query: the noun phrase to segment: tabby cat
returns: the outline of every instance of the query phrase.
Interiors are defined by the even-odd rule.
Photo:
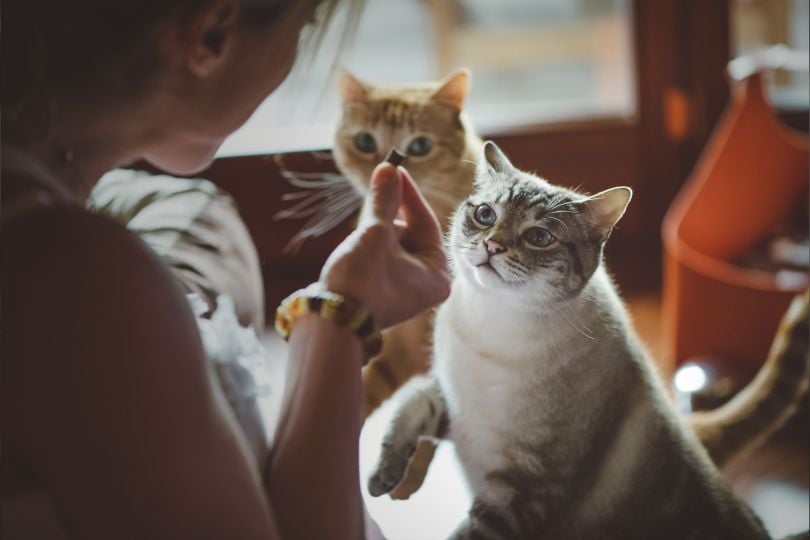
[[[552,185],[534,175],[517,170],[493,143],[487,143],[477,172],[475,192],[456,212],[450,234],[450,256],[455,278],[450,299],[436,312],[434,364],[429,375],[418,377],[402,390],[404,399],[384,439],[380,460],[369,481],[369,491],[377,497],[397,485],[420,436],[447,436],[453,440],[475,500],[468,518],[453,532],[452,539],[589,539],[761,539],[769,537],[751,510],[732,495],[690,429],[678,418],[649,358],[633,333],[624,307],[601,261],[604,244],[629,203],[632,191],[620,186],[590,197]]]
[[[475,167],[481,153],[482,142],[472,129],[463,110],[463,103],[469,87],[469,70],[461,69],[450,74],[443,81],[401,86],[378,86],[361,81],[344,71],[339,83],[343,104],[343,114],[337,128],[333,154],[338,168],[362,194],[366,191],[374,167],[383,160],[390,149],[395,148],[406,157],[403,166],[407,168],[445,228],[452,211],[471,193]],[[415,373],[425,371],[427,366],[432,313],[427,313],[386,332],[383,352],[364,369],[363,376],[367,416]]]
[[[359,80],[348,72],[344,72],[339,83],[343,106],[343,114],[336,131],[334,154],[338,168],[359,192],[365,192],[373,169],[392,147],[407,156],[404,164],[421,188],[445,228],[453,211],[472,191],[476,164],[481,156],[482,141],[473,129],[463,109],[470,82],[469,70],[461,69],[449,75],[442,81],[400,86],[380,86]],[[702,443],[718,466],[759,442],[785,422],[806,393],[807,363],[801,355],[772,354],[760,374],[739,397],[715,411],[692,414],[690,421]],[[387,333],[384,351],[363,372],[366,414],[370,414],[414,374],[425,371],[429,355],[430,315],[426,314]],[[427,465],[432,452],[425,450],[421,463],[415,463],[408,476],[412,481],[411,487],[403,486],[402,495],[407,497],[409,490],[418,488]]]
[[[767,359],[753,381],[729,402],[717,409],[692,413],[688,419],[691,426],[715,463],[719,466],[755,447],[783,425],[789,419],[806,397],[810,380],[810,332],[808,317],[808,303],[810,299],[810,292],[804,291],[793,303],[781,322]]]

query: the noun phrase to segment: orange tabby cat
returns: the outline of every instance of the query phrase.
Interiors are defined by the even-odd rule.
[[[359,80],[347,72],[343,73],[339,86],[343,101],[343,115],[337,128],[334,155],[338,168],[360,192],[365,192],[373,169],[393,147],[406,157],[403,164],[413,177],[445,228],[453,209],[471,193],[475,166],[480,156],[482,141],[473,131],[463,110],[463,103],[469,87],[469,71],[461,68],[439,82],[394,86],[377,86]],[[428,363],[432,313],[427,313],[386,332],[383,351],[363,372],[367,416],[415,373],[424,371]]]

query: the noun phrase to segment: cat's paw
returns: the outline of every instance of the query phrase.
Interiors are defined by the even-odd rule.
[[[414,444],[396,451],[384,445],[381,456],[376,468],[369,477],[368,486],[369,493],[374,497],[378,497],[392,491],[402,480],[406,471],[409,459],[415,449]]]

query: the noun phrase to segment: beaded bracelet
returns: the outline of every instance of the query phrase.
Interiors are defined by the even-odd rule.
[[[275,328],[282,338],[287,340],[297,320],[307,314],[311,313],[332,321],[336,324],[349,329],[358,336],[362,343],[364,354],[364,365],[373,357],[379,353],[382,347],[382,336],[373,316],[358,303],[341,295],[326,290],[317,283],[293,293],[282,301],[276,312],[275,319]]]

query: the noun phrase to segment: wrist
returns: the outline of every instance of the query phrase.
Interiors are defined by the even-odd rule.
[[[354,334],[361,343],[366,361],[380,352],[382,345],[382,339],[379,327],[373,315],[354,299],[326,289],[322,283],[314,283],[308,287],[295,292],[283,300],[276,313],[276,330],[284,339],[288,339],[296,326],[305,318],[313,317],[323,319]]]
[[[318,284],[326,290],[340,295],[356,303],[373,316],[375,321],[380,328],[387,328],[388,325],[381,312],[380,306],[376,304],[375,299],[380,298],[380,291],[377,289],[370,290],[366,283],[359,283],[357,279],[340,280],[327,277],[322,277]]]
[[[325,290],[339,295],[362,306],[364,309],[368,310],[368,306],[366,300],[366,295],[362,289],[353,282],[354,280],[345,280],[333,279],[327,276],[321,278],[317,283],[309,286],[319,290]]]
[[[358,356],[363,356],[363,343],[359,336],[348,327],[339,325],[333,321],[319,316],[313,313],[309,313],[300,317],[296,323],[294,329],[290,334],[289,341],[293,343],[300,340],[309,342],[318,339],[328,340],[337,350],[349,352],[356,352]]]

